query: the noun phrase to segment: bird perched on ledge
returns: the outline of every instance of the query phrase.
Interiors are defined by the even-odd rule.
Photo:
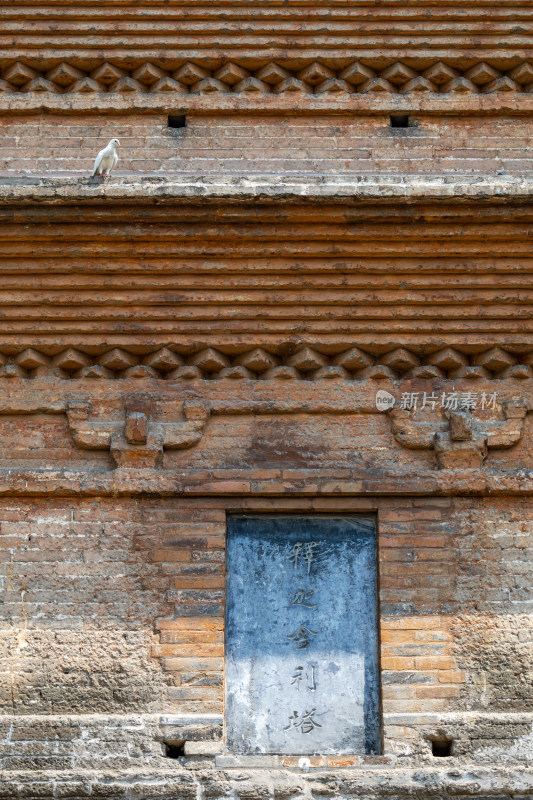
[[[113,138],[104,149],[99,152],[95,160],[92,177],[98,176],[103,177],[109,176],[112,170],[116,165],[118,161],[118,156],[116,152],[116,146],[120,146],[119,139]]]

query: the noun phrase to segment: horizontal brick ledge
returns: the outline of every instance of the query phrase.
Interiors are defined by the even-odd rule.
[[[103,111],[115,114],[172,113],[181,112],[217,114],[239,113],[264,114],[331,114],[368,116],[378,114],[402,113],[452,115],[470,114],[475,115],[495,115],[530,116],[533,109],[533,94],[522,92],[496,92],[492,94],[423,93],[417,92],[402,94],[385,92],[352,94],[347,92],[316,94],[301,93],[295,98],[291,92],[284,94],[259,94],[211,93],[205,95],[174,93],[140,93],[135,91],[124,94],[103,93],[66,95],[49,92],[29,92],[0,95],[0,114],[5,115],[25,115],[46,112],[86,114]]]
[[[340,476],[333,471],[314,472],[285,480],[274,473],[271,481],[266,478],[263,470],[257,479],[252,471],[220,473],[215,477],[208,473],[169,470],[131,469],[109,471],[1,469],[0,474],[0,496],[35,496],[52,493],[57,497],[78,496],[117,496],[146,495],[191,497],[204,496],[219,496],[222,507],[238,508],[250,498],[285,497],[315,498],[316,503],[323,497],[337,497],[342,506],[342,497],[393,495],[398,496],[438,496],[533,495],[533,472],[526,470],[507,471],[486,469],[397,471],[371,470],[352,471],[347,477],[345,469]]]
[[[252,174],[248,175],[195,176],[191,175],[149,176],[128,174],[114,176],[104,181],[83,176],[37,176],[12,177],[0,176],[0,204],[37,201],[69,204],[73,201],[169,201],[243,200],[256,199],[262,202],[301,199],[308,201],[339,200],[371,200],[384,203],[394,203],[399,200],[422,201],[446,199],[464,201],[514,199],[522,200],[533,198],[533,178],[518,176],[476,176],[402,175],[398,176],[374,175],[357,176]]]

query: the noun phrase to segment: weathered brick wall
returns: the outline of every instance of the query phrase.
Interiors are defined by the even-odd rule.
[[[71,770],[91,772],[91,781],[113,781],[126,770],[157,777],[169,794],[169,768],[184,793],[189,769],[232,765],[223,750],[224,552],[226,512],[376,513],[379,527],[381,655],[384,744],[382,768],[407,792],[403,768],[441,775],[429,740],[453,739],[455,764],[466,776],[470,760],[490,771],[495,758],[507,764],[500,776],[508,792],[510,769],[526,771],[530,750],[531,595],[527,580],[532,515],[530,385],[532,373],[528,244],[531,214],[527,202],[476,204],[365,203],[227,202],[102,202],[102,189],[75,182],[74,192],[95,192],[71,207],[36,203],[47,183],[30,180],[31,201],[7,209],[1,231],[4,328],[0,335],[0,472],[5,674],[1,726],[10,793],[30,797],[58,792],[34,787],[47,768],[73,792]],[[377,411],[375,394],[380,387],[395,394],[447,395],[495,397],[493,408],[475,406],[473,439],[452,438],[444,409],[428,407],[411,421]],[[342,760],[317,756],[314,763],[337,782],[340,767],[365,767],[365,756]],[[164,758],[163,742],[187,743],[183,761]],[[439,430],[447,455],[460,461],[438,463],[435,434]],[[138,419],[125,439],[133,405],[147,425],[145,442]],[[203,800],[209,780],[196,776],[193,793]],[[254,765],[298,769],[295,758]],[[197,429],[185,412],[195,407],[205,412]],[[332,796],[364,791],[335,784]],[[93,783],[77,790],[79,797],[97,793]],[[222,776],[217,771],[212,796],[220,796]],[[250,792],[262,784],[255,772]]]
[[[251,116],[231,114],[216,116],[189,116],[185,129],[168,129],[166,115],[149,114],[118,116],[107,114],[84,116],[46,114],[42,116],[0,116],[0,174],[10,175],[23,174],[90,174],[95,155],[114,137],[120,138],[119,159],[116,174],[166,174],[177,173],[207,174],[292,173],[475,174],[496,175],[503,171],[508,174],[521,174],[530,167],[533,136],[528,118],[412,115],[414,126],[406,131],[389,128],[389,115],[364,117],[352,116]]]
[[[533,494],[531,428],[533,361],[530,171],[532,144],[533,80],[531,7],[509,2],[359,3],[355,0],[189,0],[19,0],[0,12],[0,203],[0,589],[0,798],[185,798],[192,800],[271,800],[447,798],[532,798],[533,628],[531,581]],[[223,753],[225,546],[227,513],[377,514],[384,756],[313,757],[307,775],[295,757],[236,760]],[[494,410],[476,410],[470,439],[467,414],[423,413],[413,421],[375,412],[377,391],[497,393]],[[121,139],[119,169],[107,184],[64,178],[90,174],[95,155],[113,136]],[[442,761],[432,756],[431,740],[453,740],[453,758]],[[391,129],[389,114],[410,114],[409,130]],[[167,115],[187,112],[187,128],[168,129]],[[185,401],[195,405],[204,422],[185,422]],[[168,759],[165,743],[184,744],[184,758]],[[365,179],[372,174],[398,179],[389,186]],[[185,189],[175,176],[193,175]],[[436,431],[446,459],[438,461]]]
[[[204,716],[223,712],[223,638],[225,513],[241,509],[325,511],[376,509],[379,529],[380,613],[385,753],[403,758],[428,758],[430,738],[445,734],[454,740],[456,756],[475,754],[479,762],[498,756],[519,760],[529,754],[525,713],[531,712],[530,669],[533,641],[531,594],[526,571],[532,548],[533,502],[504,499],[489,504],[482,499],[427,498],[337,501],[182,499],[69,499],[41,501],[2,500],[0,511],[1,555],[5,602],[2,609],[4,742],[2,765],[7,769],[96,765],[113,756],[117,762],[161,759],[162,732],[154,713]],[[85,746],[80,731],[84,729],[101,741]],[[191,737],[220,735],[209,730]]]

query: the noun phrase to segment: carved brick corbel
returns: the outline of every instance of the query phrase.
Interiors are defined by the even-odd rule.
[[[67,416],[70,433],[75,443],[82,449],[109,450],[118,468],[154,468],[160,466],[165,449],[187,449],[197,444],[203,435],[210,413],[206,404],[202,402],[187,401],[182,404],[185,421],[172,423],[154,422],[151,418],[150,403],[125,402],[124,419],[99,421],[91,419],[92,408],[90,402],[70,402],[67,406]]]
[[[388,412],[391,418],[393,435],[398,442],[408,449],[433,449],[438,469],[473,469],[481,467],[487,456],[489,448],[509,448],[518,442],[522,436],[527,408],[523,402],[503,403],[504,420],[494,422],[475,420],[469,411],[448,411],[445,419],[437,422],[414,422],[408,411],[395,406]]]

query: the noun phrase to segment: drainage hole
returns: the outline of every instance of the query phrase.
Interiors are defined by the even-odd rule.
[[[168,117],[167,126],[170,128],[182,128],[186,127],[186,114],[181,114],[179,115],[169,115]]]
[[[185,741],[175,741],[173,742],[163,742],[164,749],[164,753],[165,757],[173,759],[177,759],[182,757],[185,755],[184,750]]]
[[[442,758],[445,757],[450,757],[452,754],[453,739],[442,739],[438,740],[431,740],[432,752],[432,756]]]
[[[390,118],[390,127],[395,128],[410,128],[410,119],[409,115],[391,115]]]

